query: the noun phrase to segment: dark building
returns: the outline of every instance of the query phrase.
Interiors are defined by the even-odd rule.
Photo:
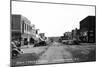
[[[80,30],[76,28],[77,29],[73,29],[72,32],[72,39],[75,40],[73,39],[80,41],[79,37],[80,33]]]
[[[12,39],[17,40],[21,40],[19,41],[24,40],[30,41],[29,40],[31,39],[29,38],[34,38],[36,34],[35,32],[36,30],[35,31],[35,26],[31,24],[31,22],[25,17],[21,15],[16,15],[14,14],[10,17],[12,17],[11,20],[11,39],[14,40]]]
[[[20,20],[21,16],[22,15],[12,15],[11,18],[12,16],[11,20],[12,18],[11,23],[11,35],[12,39],[20,39],[21,37],[21,23],[20,25],[21,18]]]
[[[94,16],[88,16],[81,21],[80,22],[80,38],[82,42],[88,42],[95,43],[96,39],[96,17]]]
[[[67,40],[71,40],[72,38],[72,32],[66,32],[65,31],[64,36]]]
[[[26,37],[27,39],[28,35],[29,33],[30,35],[32,28],[30,22],[27,18],[21,15],[12,15],[11,29],[12,34],[12,38],[15,39],[20,39],[22,36],[23,38]],[[24,37],[24,35],[25,35],[25,36]]]

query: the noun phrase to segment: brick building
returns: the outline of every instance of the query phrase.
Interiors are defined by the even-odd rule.
[[[79,37],[80,33],[80,30],[76,28],[77,29],[73,29],[72,32],[72,39],[74,39],[80,41]]]
[[[64,38],[65,36],[67,40],[73,39],[72,38],[72,32],[65,32],[64,34]]]
[[[11,18],[12,16],[11,21],[11,35],[12,39],[21,39],[21,22],[20,24],[21,20],[21,15],[12,15]]]
[[[30,39],[31,38],[35,36],[35,31],[34,33],[35,29],[34,27],[36,26],[30,24],[32,23],[25,17],[21,15],[12,15],[11,18],[12,16],[11,21],[11,36],[12,38],[11,39],[21,40],[25,40],[29,41]]]
[[[95,43],[96,39],[95,41],[96,37],[96,17],[94,16],[87,16],[87,17],[80,21],[80,37],[81,41],[86,42],[90,42]]]

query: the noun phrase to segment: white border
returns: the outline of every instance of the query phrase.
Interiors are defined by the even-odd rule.
[[[0,27],[0,32],[1,30],[0,35],[0,46],[1,44],[0,49],[0,54],[1,52],[0,57],[0,66],[3,67],[11,67],[9,66],[10,62],[10,0],[1,0],[0,3],[0,9],[1,7],[0,14],[0,22],[1,20],[0,24],[1,22]],[[99,21],[100,17],[100,13],[99,15],[100,11],[100,6],[99,8],[100,4],[99,0],[40,0],[42,1],[57,2],[61,3],[59,2],[70,3],[83,4],[96,5],[96,10],[97,8],[96,13],[97,11],[96,18],[97,19],[96,23],[97,27],[96,25],[97,31],[96,29],[97,33],[96,37],[97,35],[97,41],[96,39],[97,43],[96,42],[97,50],[97,61],[95,62],[89,62],[79,63],[75,63],[61,64],[46,65],[33,66],[36,67],[40,67],[38,66],[45,67],[67,67],[65,66],[70,67],[81,67],[79,66],[84,67],[88,67],[86,66],[93,67],[99,67],[100,65],[99,66],[100,58],[100,51],[99,53],[100,49],[99,51],[100,47],[99,41],[100,39],[99,40],[100,35],[100,31],[99,33],[100,25],[99,27],[100,19]],[[24,66],[27,67],[34,67],[32,66]]]

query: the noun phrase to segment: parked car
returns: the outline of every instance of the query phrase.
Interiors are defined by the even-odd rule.
[[[11,43],[12,48],[11,53],[12,51],[12,58],[15,58],[19,55],[23,53],[20,48],[19,46],[18,48],[17,42],[16,44],[13,40]]]
[[[61,37],[59,41],[64,44],[69,45],[79,45],[79,41],[74,39],[68,39],[64,37]]]
[[[34,47],[41,46],[46,46],[46,42],[45,41],[41,41],[41,42],[35,44]]]

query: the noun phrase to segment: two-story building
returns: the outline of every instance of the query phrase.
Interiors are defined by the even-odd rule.
[[[21,15],[16,15],[14,14],[10,17],[12,17],[11,20],[11,39],[19,40],[28,41],[31,39],[29,38],[34,38],[36,33],[35,26],[36,25],[32,25],[30,21],[25,17]]]
[[[81,41],[86,42],[90,42],[95,43],[96,39],[95,41],[96,37],[96,17],[94,16],[87,16],[87,17],[80,21],[80,37]]]

